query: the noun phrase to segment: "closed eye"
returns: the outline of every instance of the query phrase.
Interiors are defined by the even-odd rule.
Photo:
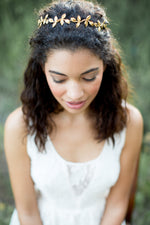
[[[92,78],[81,78],[84,80],[88,82],[93,81],[96,79],[96,76]]]
[[[62,83],[66,81],[64,80],[57,80],[53,78],[53,81],[56,83]]]
[[[81,78],[84,80],[88,82],[91,82],[95,80],[97,78],[95,77],[91,78]],[[62,83],[66,81],[64,80],[57,80],[53,78],[53,81],[56,83]]]

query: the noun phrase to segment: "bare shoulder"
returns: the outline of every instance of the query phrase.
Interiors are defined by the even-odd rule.
[[[21,108],[22,107],[18,108],[10,114],[6,120],[4,128],[4,138],[5,152],[7,152],[7,153],[11,151],[11,152],[13,151],[14,152],[18,150],[16,149],[22,149],[25,145],[25,138],[27,131],[24,119],[23,118],[23,113]]]
[[[140,129],[141,132],[143,128],[143,119],[140,111],[134,106],[130,104],[127,104],[128,114],[127,128],[132,129]]]
[[[12,130],[16,129],[15,130],[19,128],[21,129],[26,127],[25,126],[25,125],[23,117],[23,113],[21,107],[20,107],[16,109],[10,114],[9,115],[6,120],[5,124],[5,128],[8,129],[14,129]]]
[[[133,105],[127,104],[128,114],[127,128],[126,139],[126,147],[131,149],[132,147],[132,152],[136,154],[136,153],[140,152],[142,142],[143,134],[143,119],[141,114],[139,110],[135,107]]]

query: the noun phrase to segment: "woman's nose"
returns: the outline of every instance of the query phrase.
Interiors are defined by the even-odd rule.
[[[70,100],[75,100],[73,101],[77,100],[81,100],[84,94],[83,88],[82,88],[81,84],[80,84],[77,82],[74,82],[70,83],[70,84],[67,89],[67,95]]]

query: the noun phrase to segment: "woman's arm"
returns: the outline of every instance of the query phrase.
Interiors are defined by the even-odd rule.
[[[126,139],[124,148],[122,151],[120,162],[121,166],[120,175],[118,180],[114,187],[113,186],[107,199],[105,211],[101,222],[101,225],[109,225],[107,224],[116,225],[121,225],[125,217],[127,209],[130,192],[136,169],[141,147],[143,132],[143,122],[142,117],[138,110],[132,106],[130,105],[128,106],[129,114],[126,135]]]
[[[27,154],[26,145],[26,127],[24,122],[21,108],[16,110],[11,114],[10,114],[6,121],[5,125],[4,138],[5,153],[8,166],[11,183],[14,196],[17,210],[20,222],[21,225],[42,225],[36,199],[36,195],[34,190],[34,186],[32,180],[30,176],[30,160]]]

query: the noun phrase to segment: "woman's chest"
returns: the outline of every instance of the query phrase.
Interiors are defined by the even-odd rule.
[[[83,129],[81,126],[81,129],[68,129],[61,131],[60,129],[55,135],[51,135],[51,140],[55,149],[59,155],[67,161],[76,162],[85,162],[91,160],[92,160],[98,157],[102,150],[104,145],[104,141],[99,143],[98,142],[98,141],[94,139],[94,135],[90,129]]]

